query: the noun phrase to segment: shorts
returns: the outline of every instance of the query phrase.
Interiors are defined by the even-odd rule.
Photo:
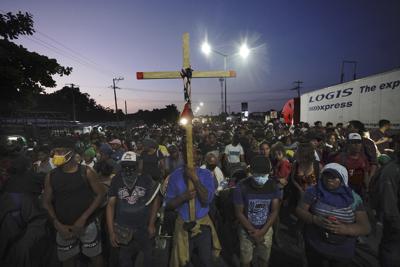
[[[250,264],[253,259],[253,255],[260,260],[265,263],[263,266],[268,264],[271,253],[272,244],[273,230],[271,226],[268,231],[264,236],[264,241],[260,243],[255,243],[249,235],[243,228],[239,228],[240,253],[240,262],[243,264]]]
[[[78,238],[74,238],[66,240],[57,232],[56,238],[57,248],[57,256],[60,261],[65,261],[77,255],[81,252],[86,256],[90,258],[94,257],[101,254],[102,250],[101,237],[99,221],[95,219],[95,221],[86,226],[83,235],[79,236]]]

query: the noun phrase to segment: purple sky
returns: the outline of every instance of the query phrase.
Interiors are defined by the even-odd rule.
[[[213,48],[230,55],[227,68],[236,70],[239,77],[228,80],[228,104],[231,111],[240,111],[240,102],[249,102],[249,111],[265,111],[272,108],[280,110],[285,101],[295,95],[293,81],[302,79],[304,92],[338,83],[340,76],[340,67],[342,60],[358,60],[358,78],[400,67],[400,0],[374,1],[370,0],[300,1],[273,1],[259,0],[240,1],[224,0],[181,1],[125,0],[113,1],[87,0],[83,1],[73,0],[58,1],[52,0],[2,0],[1,11],[27,11],[34,15],[36,34],[32,37],[22,37],[17,41],[29,49],[57,59],[63,66],[73,66],[73,73],[67,77],[56,77],[57,87],[46,91],[51,92],[69,83],[80,84],[81,91],[89,93],[100,104],[114,108],[113,90],[107,87],[112,84],[112,78],[121,76],[126,79],[118,83],[118,106],[122,108],[125,99],[128,104],[128,112],[159,107],[174,103],[181,109],[183,102],[183,86],[180,80],[156,80],[136,81],[135,71],[179,70],[182,64],[181,37],[184,32],[189,32],[191,37],[191,65],[196,70],[223,69],[223,57],[216,55],[206,56],[201,53],[200,46],[206,35]],[[220,113],[220,82],[216,79],[193,79],[192,86],[194,104],[203,100],[205,104],[200,114]],[[245,39],[252,49],[250,57],[244,60],[234,54]],[[352,75],[352,69],[350,65],[345,68],[347,81]]]

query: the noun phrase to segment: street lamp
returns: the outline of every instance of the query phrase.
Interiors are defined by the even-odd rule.
[[[242,58],[246,58],[248,57],[250,53],[250,49],[248,47],[246,43],[244,43],[240,48],[239,53]]]
[[[211,53],[211,49],[210,45],[206,42],[204,42],[201,49],[202,49],[202,52],[207,55],[209,55]]]
[[[207,56],[212,52],[221,56],[224,58],[224,71],[228,70],[227,69],[227,58],[237,54],[229,55],[225,54],[212,48],[210,44],[208,42],[204,42],[201,47],[202,52]],[[248,47],[246,43],[243,43],[240,48],[238,54],[244,59],[248,57],[250,53],[250,49]],[[219,80],[223,79],[224,81],[224,109],[225,114],[227,114],[227,81],[226,77]],[[222,86],[221,88],[221,96],[222,94]]]

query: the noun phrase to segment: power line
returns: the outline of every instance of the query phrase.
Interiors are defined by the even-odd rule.
[[[296,90],[299,98],[300,98],[300,88],[301,88],[300,84],[304,83],[303,82],[298,80],[298,81],[293,82],[298,85],[294,88],[290,89],[291,90]]]
[[[128,87],[122,87],[118,89],[140,92],[151,93],[155,93],[176,94],[181,94],[181,93],[175,90],[174,91],[168,90],[161,90],[147,89]],[[247,94],[246,95],[250,93],[255,94],[264,94],[275,93],[279,92],[283,94],[287,93],[286,89],[281,89],[277,90],[258,90],[250,91],[234,92],[230,92],[230,94],[236,95],[245,94]],[[210,94],[219,94],[219,92],[217,91],[197,91],[197,93]],[[84,85],[85,87],[90,88],[106,88],[108,87],[97,85]]]
[[[35,31],[39,34],[50,40],[55,43],[69,51],[74,54],[78,57],[82,59],[100,69],[105,70],[103,71],[110,73],[113,77],[114,73],[113,72],[105,68],[96,62],[86,56],[83,55],[79,52],[71,48],[70,48],[61,42],[58,41],[52,37],[45,33],[40,31]]]
[[[88,68],[90,68],[97,71],[112,77],[112,74],[105,70],[91,63],[72,54],[71,53],[57,47],[39,38],[31,36],[30,36],[26,38],[38,44],[43,46],[52,51],[63,56],[72,60]]]
[[[133,99],[127,98],[127,100],[139,102],[145,102],[149,103],[154,102],[158,103],[162,103],[185,102],[182,100],[183,101],[178,101],[175,99],[158,99],[150,98],[152,99],[142,98],[137,98]],[[265,102],[278,101],[282,101],[290,99],[290,97],[286,97],[282,98],[275,98],[259,99],[254,99],[246,100],[248,99],[238,100],[233,100],[230,102],[236,103],[240,103],[245,101],[250,102]],[[207,100],[206,103],[218,103],[221,101],[219,100]]]
[[[58,41],[50,36],[40,31],[35,31],[39,34],[63,47],[69,51],[84,59],[94,65],[98,65],[99,66],[97,63],[87,57],[76,51],[68,47],[62,43]]]
[[[107,75],[111,76],[110,73],[105,72],[105,71],[93,66],[86,62],[72,55],[70,55],[66,53],[60,49],[52,45],[47,43],[40,39],[32,37],[28,37],[27,39],[50,50],[58,54],[76,62],[77,63],[88,68],[92,69]]]

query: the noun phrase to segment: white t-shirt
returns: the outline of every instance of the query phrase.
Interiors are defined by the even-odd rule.
[[[221,183],[224,179],[225,179],[223,174],[221,170],[217,165],[212,173],[213,175],[216,179],[218,183],[217,187],[217,191],[222,190]],[[206,169],[206,165],[204,164],[199,168]]]
[[[245,154],[242,146],[239,144],[236,146],[232,146],[234,145],[230,144],[226,146],[225,149],[224,153],[227,155],[227,159],[229,163],[239,163],[240,161],[240,156]]]

